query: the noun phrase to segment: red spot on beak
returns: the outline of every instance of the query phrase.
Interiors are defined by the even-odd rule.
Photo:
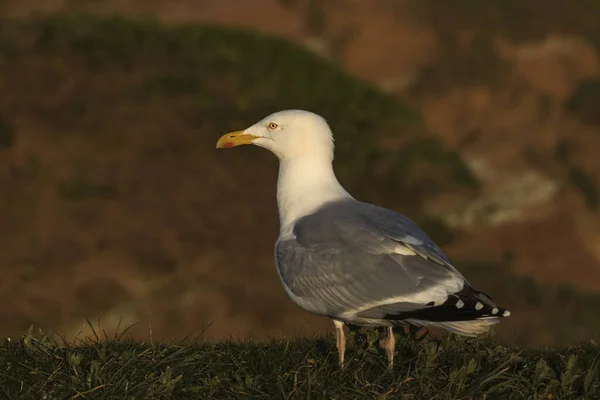
[[[222,147],[226,148],[230,148],[234,147],[234,144],[230,142],[228,142],[222,145],[224,146]]]

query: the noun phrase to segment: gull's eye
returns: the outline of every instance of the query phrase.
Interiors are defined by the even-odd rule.
[[[272,122],[270,122],[267,126],[267,127],[269,130],[273,130],[277,128],[279,126],[276,123]]]

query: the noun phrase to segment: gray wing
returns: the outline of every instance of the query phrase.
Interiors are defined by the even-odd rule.
[[[314,312],[350,319],[354,317],[369,318],[381,318],[388,314],[398,313],[443,304],[450,295],[458,292],[468,285],[462,275],[452,267],[444,254],[426,234],[411,220],[390,210],[352,200],[328,204],[313,215],[298,220],[293,231],[295,237],[278,241],[276,255],[279,274],[288,291],[307,308]]]

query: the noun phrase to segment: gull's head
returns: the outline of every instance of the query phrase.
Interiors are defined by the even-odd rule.
[[[244,130],[229,133],[222,136],[217,143],[216,148],[229,148],[241,145],[252,144],[268,149],[281,160],[291,160],[297,158],[324,158],[332,161],[334,147],[332,133],[324,118],[311,112],[300,110],[285,110],[270,115]]]

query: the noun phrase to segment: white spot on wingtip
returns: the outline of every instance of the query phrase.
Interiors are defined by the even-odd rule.
[[[511,315],[511,312],[507,310],[505,310],[503,314],[503,317],[507,317]]]
[[[498,313],[499,311],[499,309],[495,307],[492,309],[492,314],[494,315]]]
[[[464,306],[464,302],[463,301],[459,299],[456,304],[456,307],[459,309],[463,307]]]
[[[481,310],[483,308],[483,304],[481,302],[477,302],[475,306],[476,311],[477,310]]]

